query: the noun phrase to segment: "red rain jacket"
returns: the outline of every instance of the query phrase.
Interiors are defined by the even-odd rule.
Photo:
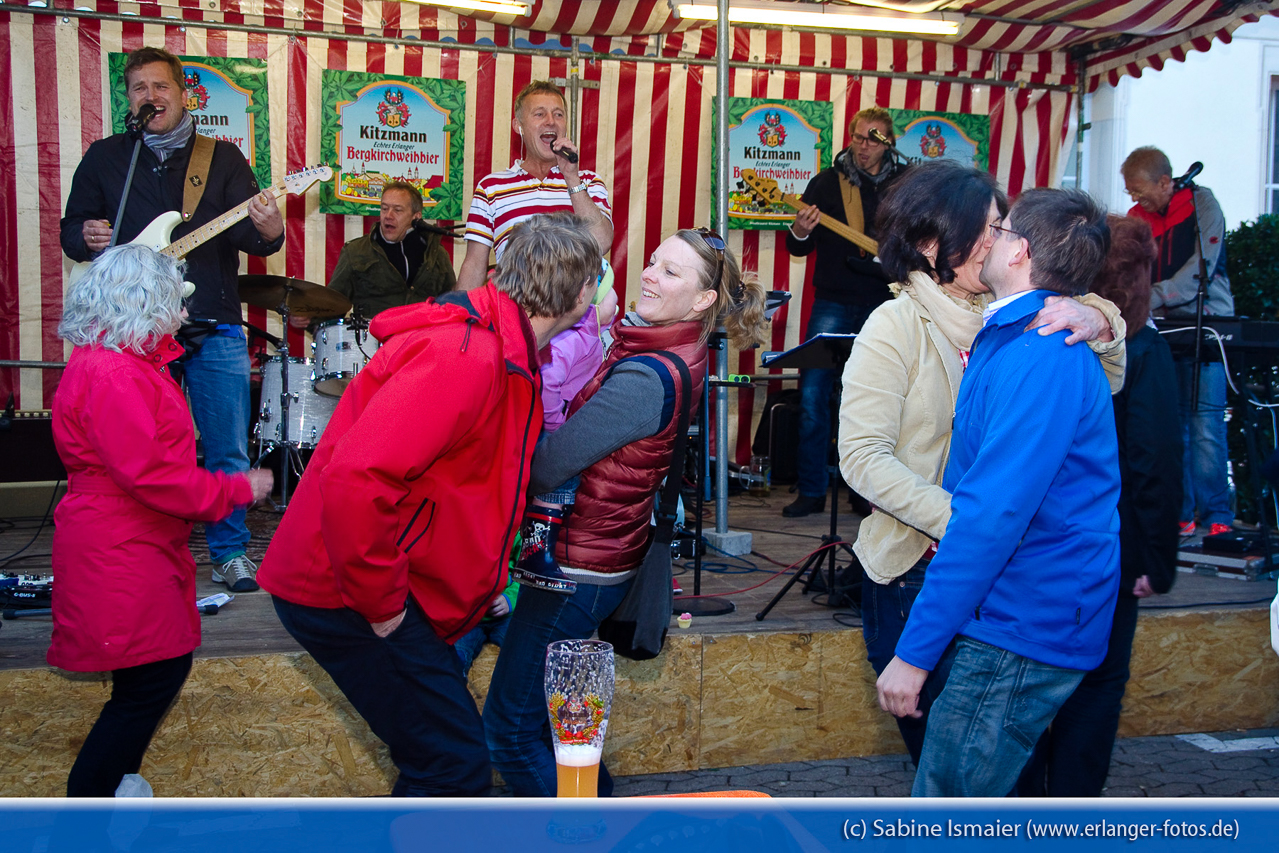
[[[248,477],[197,468],[194,432],[184,396],[166,368],[183,349],[167,337],[146,357],[88,346],[74,349],[53,402],[53,433],[57,450],[68,472],[68,492],[56,508],[52,563],[54,572],[52,643],[47,656],[49,664],[73,671],[106,671],[174,658],[192,651],[200,644],[199,617],[195,609],[195,562],[187,545],[193,521],[217,521],[253,499]]]
[[[543,417],[535,337],[522,309],[490,284],[466,293],[450,293],[424,303],[383,311],[369,329],[383,344],[343,394],[267,552],[257,579],[265,590],[292,603],[319,608],[349,607],[371,622],[387,621],[401,612],[411,594],[439,636],[451,644],[479,621],[488,605],[507,585],[507,557],[524,510],[530,460]]]

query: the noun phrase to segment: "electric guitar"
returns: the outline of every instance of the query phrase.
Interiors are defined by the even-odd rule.
[[[782,193],[775,180],[759,177],[752,169],[743,169],[741,175],[742,181],[759,202],[767,204],[784,204],[797,211],[805,209],[809,206],[799,196]],[[819,224],[825,227],[874,256],[878,254],[878,244],[876,240],[825,213],[820,213]]]
[[[181,258],[242,220],[248,215],[250,199],[175,241],[170,242],[173,230],[183,222],[182,213],[175,211],[165,212],[156,217],[128,244],[147,246],[155,251],[173,258]],[[332,180],[332,169],[326,165],[306,167],[261,190],[277,199],[287,194],[302,194],[317,182]],[[93,262],[80,262],[73,265],[69,275],[69,282],[74,283],[88,271]]]

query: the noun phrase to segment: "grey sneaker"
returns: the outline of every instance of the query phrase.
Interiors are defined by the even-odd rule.
[[[256,579],[257,566],[245,555],[241,554],[223,563],[215,565],[212,571],[212,581],[216,583],[225,584],[230,592],[243,593],[255,591],[260,589]]]

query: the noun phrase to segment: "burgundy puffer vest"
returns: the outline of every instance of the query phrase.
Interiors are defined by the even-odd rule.
[[[696,417],[709,349],[700,339],[701,323],[687,320],[666,326],[632,326],[616,323],[612,330],[616,338],[602,366],[570,405],[570,417],[598,391],[610,369],[620,360],[644,354],[667,364],[677,392],[672,416],[657,434],[629,443],[583,471],[572,513],[568,516],[556,548],[556,559],[563,566],[612,574],[636,568],[644,558],[648,545],[654,496],[668,469],[685,394],[692,394],[690,419]],[[693,385],[686,389],[678,369],[665,358],[654,353],[663,350],[676,354],[685,361]]]

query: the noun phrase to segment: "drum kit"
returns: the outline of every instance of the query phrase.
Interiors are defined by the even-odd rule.
[[[302,280],[270,275],[243,275],[239,277],[239,296],[244,303],[280,313],[286,331],[291,317],[304,317],[319,323],[313,327],[312,358],[290,358],[287,333],[277,345],[276,354],[263,362],[261,403],[255,433],[259,443],[258,462],[268,452],[279,448],[285,456],[280,479],[282,509],[288,505],[290,470],[300,477],[302,468],[300,450],[316,448],[345,388],[381,346],[361,318],[346,319],[352,305],[345,297],[329,288]]]

